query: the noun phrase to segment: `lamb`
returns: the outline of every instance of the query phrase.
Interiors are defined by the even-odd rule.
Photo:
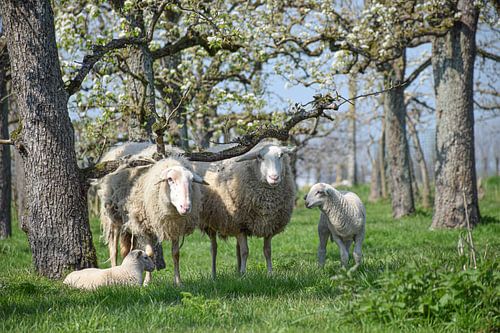
[[[355,264],[348,272],[353,272],[360,266],[362,259],[362,244],[365,237],[366,211],[364,206],[359,197],[354,192],[341,192],[337,190],[331,185],[323,183],[319,183],[312,186],[308,194],[304,197],[306,208],[320,207],[321,213],[320,220],[318,226],[319,241],[318,252],[318,258],[319,264],[322,268],[325,263],[327,241],[331,237],[337,244],[340,251],[341,263],[344,268],[347,268],[349,257],[349,250],[354,240],[355,246],[353,252],[353,256],[355,260]]]
[[[263,250],[266,261],[268,273],[272,273],[271,248],[271,241],[273,236],[283,231],[290,220],[294,205],[295,193],[295,187],[288,154],[293,151],[274,143],[262,142],[245,155],[219,162],[209,163],[197,162],[193,163],[195,170],[202,175],[211,186],[202,188],[203,199],[202,212],[200,218],[200,229],[210,237],[211,243],[212,267],[212,277],[216,278],[217,235],[224,239],[231,235],[236,237],[237,268],[241,274],[245,274],[248,252],[247,236],[255,236],[264,238]]]
[[[179,268],[179,240],[192,233],[198,224],[201,201],[200,187],[191,183],[207,184],[198,174],[194,173],[188,161],[177,154],[145,167],[131,168],[120,168],[115,172],[108,175],[104,186],[107,203],[107,216],[116,226],[122,224],[123,231],[137,237],[145,247],[146,252],[149,256],[154,257],[153,245],[164,240],[170,240],[172,244],[172,255],[174,267],[174,282],[177,286],[181,284]],[[127,253],[130,249],[131,243],[122,244],[122,252]],[[151,279],[151,273],[147,271],[145,281],[146,285]]]
[[[63,283],[71,287],[90,290],[96,289],[97,287],[121,284],[122,285],[137,285],[142,286],[143,282],[143,271],[151,272],[154,268],[154,264],[152,260],[144,251],[138,250],[133,250],[124,259],[121,265],[106,269],[90,268],[72,272],[65,279]]]

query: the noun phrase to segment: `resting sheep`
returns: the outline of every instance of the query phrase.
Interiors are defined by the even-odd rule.
[[[129,168],[122,168],[107,176],[105,185],[108,207],[114,207],[108,215],[109,219],[123,223],[122,227],[125,232],[138,237],[145,246],[146,253],[150,256],[154,256],[153,245],[164,240],[170,240],[172,244],[172,255],[174,267],[174,282],[177,286],[181,284],[179,268],[179,241],[193,232],[198,223],[201,200],[200,188],[196,183],[206,184],[200,176],[194,173],[189,163],[183,157],[174,154],[170,157],[145,167]],[[128,252],[130,243],[122,244],[122,252]],[[152,274],[148,272],[145,279],[145,283],[149,282]]]
[[[361,263],[362,259],[362,245],[365,235],[365,231],[366,213],[365,208],[359,197],[355,193],[349,192],[340,192],[330,185],[323,183],[319,183],[312,186],[309,192],[305,197],[305,204],[307,208],[319,207],[321,211],[320,220],[318,226],[319,241],[318,252],[318,259],[320,266],[324,266],[325,262],[327,241],[331,237],[337,244],[340,251],[341,263],[344,268],[347,268],[349,257],[349,250],[354,240],[355,246],[353,252],[353,256],[355,260],[355,264],[350,270],[351,272],[357,269]]]
[[[272,273],[271,248],[271,241],[273,236],[283,231],[290,220],[294,205],[295,193],[295,186],[290,167],[289,157],[290,149],[271,143],[264,142],[258,145],[248,153],[240,157],[212,163],[193,162],[194,169],[203,176],[210,186],[202,188],[203,205],[200,217],[200,229],[209,235],[211,242],[212,266],[212,277],[216,278],[217,234],[222,238],[234,235],[237,239],[236,247],[238,271],[242,274],[246,272],[246,265],[248,254],[247,236],[264,237],[264,245],[263,249],[266,260],[268,273]]]
[[[143,271],[151,272],[154,268],[154,264],[150,257],[143,251],[139,250],[133,250],[124,259],[121,265],[106,269],[90,268],[72,272],[65,279],[63,283],[72,287],[91,290],[101,286],[118,285],[116,284],[129,285],[137,285],[141,286],[143,283]]]

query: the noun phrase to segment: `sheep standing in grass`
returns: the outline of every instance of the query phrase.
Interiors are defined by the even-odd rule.
[[[143,271],[151,272],[154,268],[154,264],[150,257],[143,251],[139,250],[134,250],[125,257],[121,265],[106,269],[90,268],[72,272],[65,279],[63,283],[72,287],[91,290],[101,286],[106,286],[119,284],[128,285],[137,285],[141,286],[143,283]]]
[[[183,157],[173,154],[172,156],[145,167],[129,168],[120,168],[107,176],[101,185],[101,193],[103,197],[105,217],[109,220],[103,224],[111,227],[112,232],[105,232],[109,241],[113,243],[110,247],[110,254],[116,258],[116,242],[118,233],[133,235],[144,245],[146,253],[152,257],[154,256],[153,244],[166,240],[170,240],[172,244],[172,255],[174,266],[174,283],[179,286],[181,282],[179,268],[179,241],[193,232],[198,223],[201,200],[199,185],[192,183],[204,183],[203,179],[193,171],[189,163]],[[132,244],[121,239],[122,256],[130,251]],[[149,282],[152,274],[148,272],[145,279],[145,283]]]
[[[212,266],[212,278],[216,277],[217,235],[223,238],[234,235],[237,239],[236,247],[238,271],[242,274],[246,272],[246,265],[248,254],[247,236],[255,236],[264,238],[263,250],[267,265],[268,272],[272,273],[271,248],[271,241],[273,236],[283,231],[290,220],[294,205],[295,193],[295,187],[288,154],[292,151],[287,148],[274,144],[265,142],[258,145],[248,153],[240,157],[213,163],[193,163],[195,169],[211,186],[202,188],[203,194],[203,201],[202,212],[200,216],[200,229],[209,235],[211,242]]]
[[[347,268],[349,257],[349,250],[354,240],[355,245],[353,252],[353,256],[355,260],[355,264],[350,270],[351,272],[357,269],[361,263],[362,259],[362,245],[365,235],[366,212],[363,204],[360,199],[355,193],[349,192],[340,192],[330,185],[323,183],[319,183],[312,186],[309,192],[305,197],[305,204],[307,208],[319,207],[321,211],[321,215],[318,227],[318,231],[320,243],[318,249],[318,258],[320,266],[324,266],[326,254],[326,248],[328,240],[331,237],[337,244],[340,251],[341,263],[344,268]]]

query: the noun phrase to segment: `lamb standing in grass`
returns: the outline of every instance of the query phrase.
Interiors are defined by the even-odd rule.
[[[307,208],[319,207],[321,211],[321,215],[318,227],[318,231],[320,243],[318,249],[318,258],[320,266],[324,266],[326,254],[326,248],[328,240],[331,237],[337,244],[339,248],[342,266],[347,269],[349,257],[349,250],[353,241],[355,244],[353,252],[353,256],[355,260],[355,264],[350,270],[351,272],[357,269],[361,263],[362,259],[362,245],[365,235],[366,212],[363,204],[360,199],[355,193],[349,192],[340,192],[330,185],[323,183],[319,183],[312,186],[309,192],[305,197],[305,204]]]
[[[141,286],[143,283],[143,271],[151,272],[154,268],[154,264],[150,257],[143,251],[139,250],[134,250],[127,255],[120,266],[117,266],[107,269],[90,268],[72,272],[65,279],[63,283],[72,287],[91,290],[101,286],[118,285],[116,284],[129,285],[137,285]]]
[[[273,236],[283,231],[290,220],[295,201],[295,186],[288,155],[292,150],[272,143],[264,142],[258,145],[248,153],[240,157],[213,163],[193,163],[196,171],[201,174],[210,185],[202,188],[203,194],[203,206],[200,218],[200,229],[208,234],[211,240],[212,266],[212,277],[216,278],[217,235],[223,238],[234,235],[237,239],[236,249],[238,269],[239,273],[245,273],[248,254],[247,236],[255,236],[264,238],[263,250],[267,265],[268,272],[272,273],[271,248],[271,241]]]

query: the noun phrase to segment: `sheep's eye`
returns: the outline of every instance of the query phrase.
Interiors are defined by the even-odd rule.
[[[283,157],[283,153],[279,153],[278,156],[278,158],[282,158]]]
[[[257,155],[257,160],[261,161],[262,159],[263,161],[263,157],[261,155]]]
[[[167,180],[168,183],[173,183],[173,179],[170,177],[168,177]]]
[[[319,192],[318,190],[316,194],[319,196],[323,196],[325,192],[321,190]]]

